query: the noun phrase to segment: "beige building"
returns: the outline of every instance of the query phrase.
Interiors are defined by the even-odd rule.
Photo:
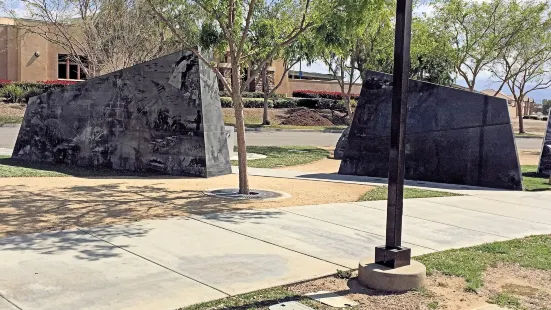
[[[498,97],[507,100],[508,106],[509,114],[511,118],[517,118],[518,116],[517,104],[512,96],[504,94],[500,92],[496,95],[496,90],[492,89],[488,89],[481,91],[481,93],[492,96]],[[522,115],[526,116],[537,112],[535,100],[529,97],[524,99],[522,106]]]
[[[0,18],[0,79],[15,81],[77,80],[85,80],[86,76],[76,63],[71,63],[67,51],[36,34],[26,32],[16,27],[14,19],[8,18]],[[338,82],[329,74],[308,73],[304,71],[300,77],[297,71],[289,71],[275,93],[291,96],[294,90],[305,90],[339,92],[340,88]],[[271,65],[268,72],[268,80],[272,86],[278,83],[284,73],[284,65],[282,60],[276,60]],[[227,60],[219,63],[219,68],[222,74],[229,78],[231,67]],[[257,77],[249,86],[248,91],[262,91],[261,77]],[[359,94],[362,85],[358,83],[353,86],[352,93]]]
[[[87,78],[78,65],[69,61],[68,52],[56,45],[35,34],[29,33],[14,26],[14,20],[9,18],[0,18],[0,79],[16,81],[35,81],[58,80],[82,80]]]

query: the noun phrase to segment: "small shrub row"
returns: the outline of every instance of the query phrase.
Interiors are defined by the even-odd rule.
[[[343,101],[339,101],[330,99],[318,98],[284,98],[282,99],[268,100],[268,107],[277,109],[303,107],[311,109],[328,109],[337,111],[346,112],[346,108]],[[256,98],[243,98],[243,103],[245,108],[263,108],[263,100]],[[221,97],[221,104],[223,108],[232,108],[233,104],[232,99],[227,97]]]
[[[33,88],[42,89],[46,91],[71,85],[78,83],[78,81],[62,80],[52,80],[32,82],[16,82],[8,80],[0,80],[0,88],[4,87],[8,85],[18,85],[24,89],[28,89]]]
[[[60,88],[78,83],[77,81],[51,80],[47,81],[33,82],[15,82],[7,80],[0,80],[0,97],[4,97],[7,102],[18,103],[26,101],[31,97],[39,95],[47,91]]]
[[[296,99],[288,98],[281,99],[277,99],[273,100],[273,99],[268,100],[268,107],[277,109],[286,108],[293,108],[297,107]],[[243,98],[243,104],[245,108],[263,108],[263,103],[264,105],[263,99],[255,98]],[[233,108],[233,102],[231,98],[227,97],[221,97],[221,102],[222,108]]]
[[[243,92],[242,94],[242,98],[264,98],[264,94],[261,92]],[[229,92],[225,91],[220,91],[220,97],[231,97],[231,95]],[[281,94],[272,94],[271,98],[278,98],[282,99],[286,97],[285,96]]]
[[[343,101],[336,100],[332,99],[318,98],[296,98],[297,106],[301,107],[305,107],[311,109],[326,109],[343,112],[346,112],[346,108]]]
[[[321,98],[325,99],[342,100],[344,99],[342,93],[340,92],[317,91],[310,90],[295,90],[297,91],[293,91],[293,97],[304,98]],[[351,94],[351,99],[355,99],[356,101],[359,97],[359,94]]]
[[[21,87],[15,84],[7,84],[0,88],[0,97],[4,97],[7,102],[14,103],[19,103],[23,101],[25,94],[26,91]]]

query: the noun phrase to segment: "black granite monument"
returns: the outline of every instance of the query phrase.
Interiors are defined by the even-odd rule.
[[[538,169],[539,173],[547,175],[551,175],[551,110],[548,117],[546,133],[543,141],[541,154]]]
[[[520,169],[507,103],[504,99],[414,80],[409,80],[408,111],[406,141],[406,179],[517,190],[522,190]],[[362,88],[360,97],[348,138],[348,142],[338,174],[388,177],[389,161],[390,117],[392,96],[391,75],[368,71]]]
[[[181,51],[70,86],[48,92],[30,99],[12,156],[21,160],[50,162],[89,167],[136,171],[156,171],[167,174],[209,177],[231,173],[229,158],[216,77],[214,73],[190,51]]]

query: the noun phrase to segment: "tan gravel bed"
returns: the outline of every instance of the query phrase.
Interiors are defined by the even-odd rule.
[[[340,279],[332,276],[292,285],[287,287],[291,292],[302,295],[307,293],[319,291],[333,291],[340,295],[360,303],[358,309],[367,310],[395,310],[428,309],[466,310],[485,305],[489,298],[498,293],[504,293],[509,294],[519,299],[522,309],[533,310],[551,309],[551,271],[535,270],[514,265],[500,264],[494,268],[488,269],[484,274],[484,286],[479,292],[470,292],[465,290],[465,282],[463,278],[435,274],[428,277],[424,288],[414,291],[396,294],[370,290],[361,285],[355,278],[349,279]],[[331,309],[328,307],[320,307],[320,309]]]
[[[0,237],[36,232],[135,221],[146,219],[221,212],[243,209],[270,208],[356,201],[360,196],[371,188],[371,186],[249,176],[251,189],[265,189],[286,192],[292,197],[274,201],[238,201],[205,196],[202,191],[218,188],[236,187],[238,183],[238,175],[227,175],[208,179],[194,178],[161,178],[157,179],[131,178],[110,179],[65,177],[55,178],[0,178]]]

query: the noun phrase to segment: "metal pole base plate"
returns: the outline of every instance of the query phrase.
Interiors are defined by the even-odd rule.
[[[384,246],[377,246],[375,249],[375,263],[381,265],[386,266],[393,269],[410,265],[411,261],[411,249],[405,247],[391,248]]]

